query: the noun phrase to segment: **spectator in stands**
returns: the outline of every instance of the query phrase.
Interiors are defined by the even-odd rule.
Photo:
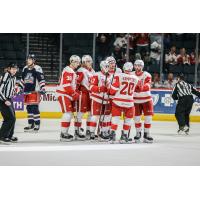
[[[191,65],[195,65],[195,53],[193,52],[191,52],[190,57],[190,63]]]
[[[164,39],[163,44],[164,42],[164,47],[167,49],[169,49],[171,45],[171,34],[167,33],[164,34]]]
[[[163,39],[162,38],[162,34],[160,33],[151,33],[149,34],[150,42],[153,43],[155,41]]]
[[[114,45],[114,47],[118,46],[118,47],[122,48],[123,52],[125,53],[126,52],[127,44],[127,37],[126,39],[125,34],[121,33],[122,34],[117,35],[117,37],[113,45]]]
[[[126,60],[125,61],[125,56],[121,48],[122,47],[116,46],[115,45],[114,50],[111,55],[116,59],[117,66],[121,67],[122,65],[123,67],[123,63],[124,64]]]
[[[177,61],[176,48],[175,46],[172,46],[169,53],[165,55],[165,62],[166,64],[175,65],[177,64]]]
[[[119,33],[121,34],[117,34],[116,37],[116,38],[113,45],[115,46],[119,46],[120,48],[124,46],[124,44],[125,46],[127,42],[125,38],[125,34],[123,33]]]
[[[168,79],[164,81],[163,87],[168,88],[174,88],[175,84],[176,84],[176,80],[174,78],[173,73],[169,73],[167,78]]]
[[[186,65],[190,65],[190,57],[186,52],[185,48],[181,48],[180,51],[180,53],[177,57],[177,63],[179,64]]]
[[[100,61],[101,61],[107,57],[110,53],[110,50],[111,48],[109,40],[107,40],[107,37],[103,34],[102,34],[97,37],[96,46],[97,64],[96,62],[97,66],[98,67],[94,70],[99,70],[99,65]]]
[[[151,60],[149,52],[144,52],[142,55],[143,60],[145,64],[146,65],[150,65],[151,64]]]
[[[151,54],[150,52],[151,63],[154,65],[159,65],[161,52],[161,38],[157,38],[156,40],[152,42],[151,47]]]
[[[140,53],[136,53],[135,56],[135,60],[141,60],[142,59]]]
[[[156,72],[153,74],[153,76],[152,87],[155,88],[162,88],[163,86],[163,85],[160,79],[160,74]]]
[[[128,44],[129,42],[129,52],[130,56],[134,56],[136,52],[136,37],[134,33],[129,33],[131,34],[128,34],[125,36],[127,40],[127,46]]]
[[[137,33],[136,35],[135,33],[136,43],[137,49],[137,53],[143,54],[141,53],[143,52],[149,52],[149,42],[150,42],[149,38],[149,34],[147,33]]]

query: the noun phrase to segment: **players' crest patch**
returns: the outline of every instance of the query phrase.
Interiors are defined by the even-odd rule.
[[[152,94],[153,105],[155,106],[158,102],[159,100],[159,94]]]

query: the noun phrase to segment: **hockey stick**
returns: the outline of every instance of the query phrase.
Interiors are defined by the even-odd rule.
[[[110,91],[114,78],[116,72],[117,66],[116,66],[112,79],[110,83],[110,85],[109,89]],[[105,115],[105,111],[103,117],[102,121],[104,121]],[[108,100],[110,96],[110,95],[109,93],[108,96]],[[109,130],[110,132],[110,127]],[[111,121],[110,120],[110,122],[111,122]]]
[[[109,91],[111,89],[111,85],[112,85],[114,79],[114,76],[115,76],[116,70],[117,69],[117,66],[115,67],[115,71],[114,71],[113,77],[112,77],[111,83],[110,83],[110,88],[109,88]],[[105,118],[105,111],[103,115],[103,118],[101,122],[103,122]],[[100,129],[99,125],[98,125],[98,130],[97,133],[99,133]],[[99,123],[100,122],[100,118],[102,117],[102,114],[100,113]],[[110,95],[110,94],[108,94],[108,100]],[[107,77],[109,75],[109,73],[107,73]],[[102,101],[102,103],[104,102]],[[103,108],[103,105],[102,105]],[[102,112],[102,111],[101,111]],[[102,127],[101,128],[102,128]]]
[[[75,123],[78,123],[78,109],[79,111],[78,106],[78,100],[76,101],[75,102],[76,115],[74,115],[75,121]],[[79,125],[78,127],[78,135],[79,133]]]
[[[101,124],[101,123],[104,119],[105,117],[105,113],[104,111],[103,120],[101,120],[102,116],[102,114],[104,103],[105,91],[103,94],[101,105],[100,114],[99,118],[98,123],[97,135],[99,136],[100,130],[101,127],[102,129]],[[105,79],[104,86],[106,86],[107,80],[109,74],[107,72],[106,74],[106,78]]]

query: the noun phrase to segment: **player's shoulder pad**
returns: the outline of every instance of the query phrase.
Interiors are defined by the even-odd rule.
[[[25,66],[22,71],[22,72],[26,71],[24,70],[28,68],[28,66]]]
[[[114,74],[114,77],[118,76],[119,77],[123,77],[125,75],[126,77],[126,73],[120,72],[122,73],[118,72]]]
[[[144,71],[145,78],[146,77],[150,77],[151,78],[152,77],[150,73],[146,71]]]
[[[85,72],[87,70],[83,67],[81,67],[76,71],[79,72]]]
[[[122,70],[121,69],[117,67],[116,69],[116,73],[122,73]]]
[[[93,70],[92,68],[91,73],[95,74],[93,73],[96,73],[94,69]]]
[[[66,66],[63,70],[63,72],[74,73],[75,73],[73,69],[68,66]]]
[[[98,75],[102,74],[101,71],[97,71],[99,72],[95,72],[94,75]]]
[[[41,67],[42,66],[36,65],[34,67],[37,72],[42,73],[43,73],[43,71]]]
[[[139,80],[139,78],[133,73],[131,73],[131,76],[135,79]]]

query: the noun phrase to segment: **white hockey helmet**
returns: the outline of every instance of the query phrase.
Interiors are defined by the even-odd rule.
[[[126,62],[123,66],[123,70],[126,71],[131,72],[133,70],[133,66],[132,62]]]
[[[136,60],[134,63],[134,66],[141,66],[143,68],[144,67],[144,63],[143,60],[138,60],[140,59]]]
[[[70,63],[75,62],[79,62],[80,64],[81,60],[80,57],[76,55],[72,55],[69,60],[70,60]]]
[[[82,59],[82,63],[89,62],[93,63],[93,60],[91,56],[89,55],[83,55]]]
[[[100,67],[101,71],[104,71],[102,72],[107,73],[109,69],[109,65],[107,61],[105,60],[104,60],[100,62]]]
[[[116,62],[116,61],[114,57],[112,56],[110,56],[106,58],[106,60],[109,64],[114,62],[115,64]]]

